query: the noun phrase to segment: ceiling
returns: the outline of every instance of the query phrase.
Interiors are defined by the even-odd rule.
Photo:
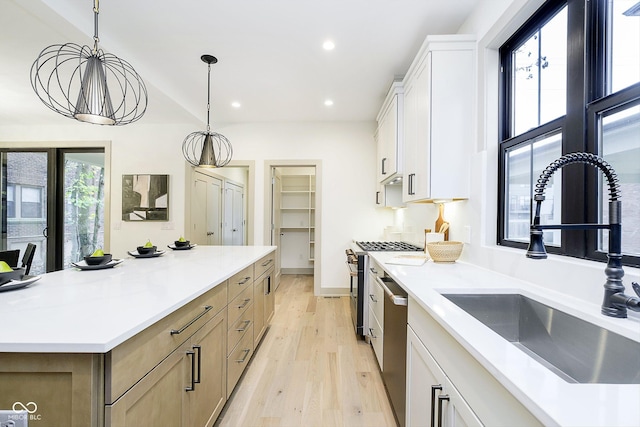
[[[212,66],[211,89],[211,126],[222,123],[278,121],[373,121],[391,82],[405,73],[426,35],[455,33],[480,0],[270,0],[183,0],[179,2],[163,0],[104,0],[100,2],[99,25],[100,47],[130,63],[143,78],[149,92],[148,112],[138,123],[166,123],[170,121],[206,122],[207,65],[199,59],[203,53],[218,57],[218,63]],[[66,124],[67,119],[46,108],[32,91],[29,76],[31,66],[42,49],[53,44],[75,43],[93,45],[93,0],[0,0],[0,125]],[[321,46],[327,38],[335,42],[335,49],[327,51]],[[330,98],[334,104],[328,108],[323,102]],[[233,101],[241,103],[240,109],[230,106]]]

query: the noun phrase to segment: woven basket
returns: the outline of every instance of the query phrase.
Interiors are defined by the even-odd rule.
[[[459,257],[463,248],[463,243],[456,241],[439,241],[437,242],[431,242],[427,243],[427,249],[431,258],[432,258],[434,262],[443,263],[454,263]]]

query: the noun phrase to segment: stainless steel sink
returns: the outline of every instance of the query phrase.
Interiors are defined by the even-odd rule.
[[[568,382],[582,383],[640,384],[640,343],[590,323],[519,294],[442,294],[448,299],[481,322],[553,371]]]

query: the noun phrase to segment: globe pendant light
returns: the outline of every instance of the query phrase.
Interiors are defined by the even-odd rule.
[[[206,54],[201,56],[201,60],[208,64],[208,82],[207,105],[207,127],[206,131],[199,131],[189,134],[184,140],[182,146],[183,155],[190,164],[195,167],[219,168],[225,166],[231,161],[233,152],[231,144],[226,137],[210,130],[210,84],[211,64],[217,63],[217,59],[211,55]]]
[[[142,79],[129,63],[98,48],[98,28],[99,0],[94,0],[94,43],[93,48],[72,43],[60,45],[51,45],[43,50],[31,67],[31,82],[33,89],[45,105],[54,111],[66,117],[89,123],[107,125],[124,125],[139,120],[145,113],[148,99],[146,88]]]

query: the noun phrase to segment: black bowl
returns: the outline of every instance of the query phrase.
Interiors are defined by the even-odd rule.
[[[25,270],[24,268],[17,268],[12,271],[8,272],[4,272],[0,273],[0,284],[3,284],[10,281],[11,280],[17,280],[21,279],[24,274]]]
[[[105,254],[102,256],[85,256],[84,259],[88,266],[89,265],[100,265],[109,263],[112,259],[112,255],[110,254]]]
[[[142,255],[154,253],[156,251],[157,247],[155,246],[150,247],[138,246],[137,249],[138,254]]]
[[[176,247],[185,247],[190,245],[190,241],[188,240],[184,241],[175,241],[174,243]]]

